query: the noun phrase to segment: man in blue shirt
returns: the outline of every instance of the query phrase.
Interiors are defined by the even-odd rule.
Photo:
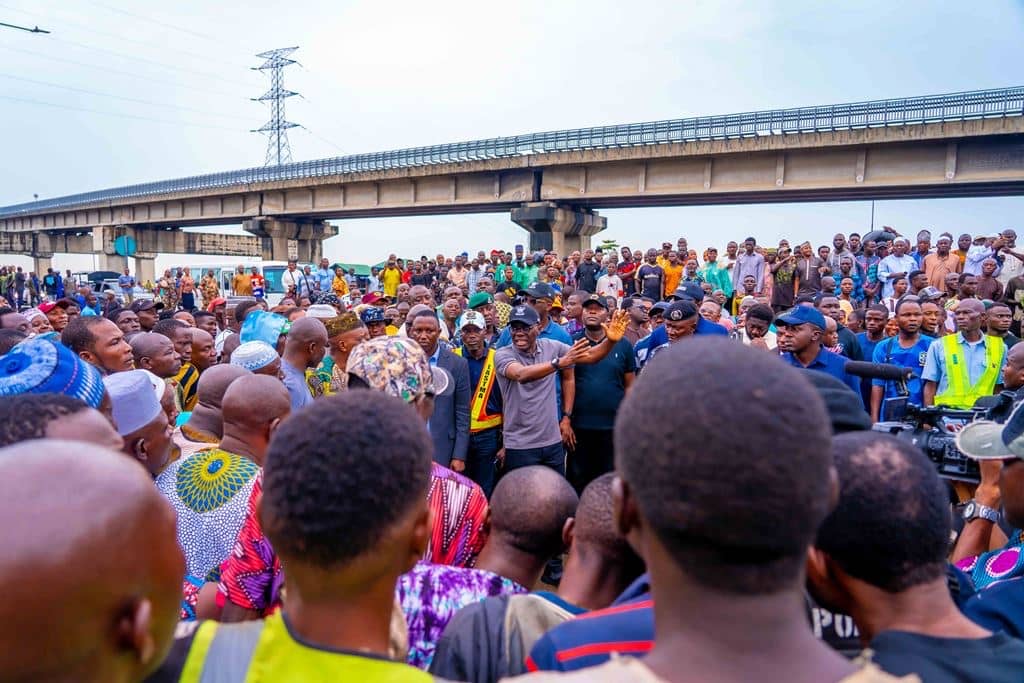
[[[871,360],[876,363],[894,364],[911,370],[911,376],[906,381],[908,403],[919,406],[923,404],[923,389],[922,376],[929,348],[934,338],[920,334],[922,315],[920,303],[912,298],[899,300],[896,306],[895,315],[898,327],[898,335],[879,342],[874,348]],[[881,409],[884,400],[901,396],[897,381],[876,378],[871,380],[872,388],[870,411],[873,422],[888,418]]]
[[[831,375],[851,388],[855,393],[860,394],[860,384],[858,379],[845,371],[846,358],[829,351],[822,346],[821,339],[825,330],[824,316],[816,309],[806,306],[798,306],[785,312],[776,318],[778,345],[783,360],[795,367],[824,372]]]
[[[678,288],[669,296],[669,301],[686,300],[692,301],[698,309],[704,297],[704,291],[699,284],[692,282],[682,282]],[[716,324],[698,316],[696,328],[693,334],[697,336],[714,335],[728,336],[728,331],[724,326]],[[663,326],[654,329],[650,335],[646,337],[647,341],[643,348],[653,350],[665,345],[669,341],[667,331]],[[639,371],[650,357],[649,353],[640,354],[642,340],[636,346]],[[652,316],[655,311],[652,307]]]

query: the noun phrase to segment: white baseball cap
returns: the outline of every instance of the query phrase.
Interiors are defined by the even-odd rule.
[[[480,312],[470,309],[463,313],[459,325],[459,329],[462,330],[469,326],[474,326],[482,330],[487,328],[485,317]]]

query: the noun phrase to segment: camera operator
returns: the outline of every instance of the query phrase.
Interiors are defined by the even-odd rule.
[[[929,347],[922,377],[925,381],[923,391],[923,406],[942,405],[960,409],[971,409],[978,398],[1000,392],[1002,385],[1002,368],[1005,362],[1006,348],[1001,339],[985,335],[982,330],[985,320],[984,303],[975,299],[965,299],[957,303],[955,314],[958,331],[955,335],[948,335],[933,342]]]
[[[923,402],[923,390],[921,378],[929,348],[934,339],[921,334],[922,314],[921,305],[915,298],[907,297],[896,303],[895,314],[899,333],[882,341],[875,345],[872,357],[874,363],[892,364],[911,369],[913,374],[906,382],[908,403],[920,406]],[[900,396],[901,388],[894,380],[872,379],[870,407],[872,420],[877,423],[880,419],[883,398],[894,398]]]
[[[966,455],[979,461],[982,477],[974,497],[964,509],[965,526],[950,557],[957,567],[969,574],[979,592],[965,603],[962,611],[979,625],[995,630],[1002,630],[1017,638],[1024,636],[1024,546],[1020,529],[1024,527],[1024,402],[1018,402],[1005,424],[982,419],[972,423],[961,431],[957,438],[957,446]],[[1007,524],[1015,530],[1007,540],[999,524],[1001,513]],[[1019,372],[1013,371],[1014,381],[1020,381]]]

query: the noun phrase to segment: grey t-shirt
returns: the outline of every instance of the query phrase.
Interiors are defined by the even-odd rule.
[[[540,363],[547,363],[566,354],[572,348],[564,343],[549,339],[537,338],[535,354],[521,352],[513,345],[502,347],[496,351],[495,358],[497,377],[503,400],[503,429],[504,447],[514,449],[541,448],[561,443],[561,435],[558,422],[559,411],[556,405],[556,373],[552,373],[538,380],[524,383],[510,380],[505,376],[505,370],[513,363],[519,363],[525,366]]]
[[[299,409],[313,402],[313,398],[305,379],[305,373],[291,366],[286,360],[282,359],[281,364],[284,376],[283,382],[289,393],[291,401],[291,407],[292,411]]]

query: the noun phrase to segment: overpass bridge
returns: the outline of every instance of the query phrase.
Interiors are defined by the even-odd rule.
[[[137,240],[136,270],[140,277],[151,276],[156,253],[194,253],[316,260],[324,238],[338,233],[327,219],[511,211],[511,219],[531,233],[531,246],[564,252],[590,244],[590,237],[607,226],[595,209],[614,207],[1002,195],[1024,194],[1024,87],[545,132],[253,168],[140,184],[0,207],[0,252],[33,255],[36,269],[45,269],[54,253],[97,253],[103,270],[112,265],[115,238],[126,234]],[[250,235],[232,236],[180,232],[182,227],[240,224]]]

